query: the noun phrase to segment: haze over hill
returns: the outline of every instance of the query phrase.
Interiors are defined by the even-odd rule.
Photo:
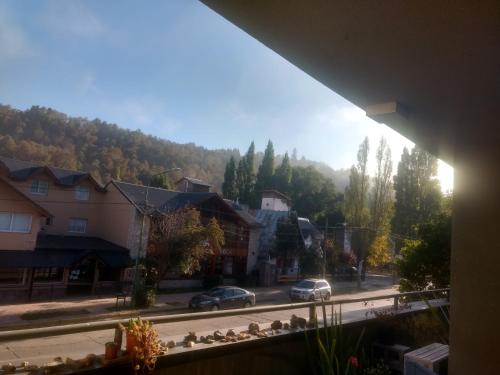
[[[0,105],[0,155],[37,162],[64,168],[88,171],[103,182],[113,178],[136,183],[145,183],[151,173],[174,167],[182,167],[182,175],[198,178],[208,182],[214,186],[215,190],[220,191],[223,178],[225,166],[231,155],[240,160],[240,150],[232,148],[211,150],[193,143],[181,144],[142,133],[140,130],[131,131],[98,119],[91,120],[78,117],[70,117],[53,109],[35,106],[24,111],[15,109],[7,105]],[[338,191],[343,191],[348,182],[349,173],[347,169],[335,170],[324,163],[291,157],[292,166],[312,166],[334,182]],[[258,152],[256,156],[257,166],[262,161],[263,152]],[[276,160],[277,166],[281,161],[282,155],[277,155]],[[280,140],[273,140],[276,144]]]

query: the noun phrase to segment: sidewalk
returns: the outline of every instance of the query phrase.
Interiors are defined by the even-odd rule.
[[[130,308],[129,304],[123,309],[115,310],[116,297],[96,298],[85,297],[70,299],[66,299],[50,302],[43,302],[0,306],[0,330],[6,330],[41,327],[64,324],[78,323],[98,320],[124,318],[135,316],[146,316],[187,312],[187,307],[191,297],[201,292],[188,292],[172,294],[160,294],[156,296],[156,304],[153,308],[139,310]],[[390,288],[394,287],[391,279],[385,276],[369,275],[362,285],[361,290],[356,289],[356,282],[345,281],[333,283],[333,297],[365,291]],[[290,285],[281,285],[265,288],[247,288],[256,294],[257,304],[280,304],[289,302],[288,293]]]

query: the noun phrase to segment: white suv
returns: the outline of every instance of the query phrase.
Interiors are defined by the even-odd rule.
[[[289,294],[292,301],[296,300],[309,301],[313,301],[317,299],[322,299],[329,300],[332,294],[332,289],[327,281],[323,279],[304,279],[294,286],[291,289]]]

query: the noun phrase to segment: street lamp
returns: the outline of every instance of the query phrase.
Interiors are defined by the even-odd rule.
[[[139,258],[143,251],[143,237],[145,222],[145,218],[148,213],[148,206],[149,188],[151,187],[151,183],[154,177],[155,177],[176,171],[181,171],[181,168],[173,168],[154,174],[149,177],[148,185],[146,187],[145,197],[144,204],[144,209],[143,213],[139,238],[139,244],[138,251],[136,255],[135,263],[134,280],[132,298],[135,307],[136,304],[136,295],[138,286],[139,278]]]

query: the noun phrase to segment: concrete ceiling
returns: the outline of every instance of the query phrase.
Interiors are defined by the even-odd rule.
[[[316,79],[361,108],[388,102],[397,102],[399,110],[391,114],[383,109],[396,107],[389,105],[374,107],[379,111],[378,119],[441,158],[453,164],[458,134],[473,133],[479,124],[493,121],[492,116],[500,106],[500,1],[475,1],[467,0],[445,1],[399,0],[367,1],[341,0],[201,0],[208,6]],[[494,131],[494,137],[498,137],[500,132]]]

